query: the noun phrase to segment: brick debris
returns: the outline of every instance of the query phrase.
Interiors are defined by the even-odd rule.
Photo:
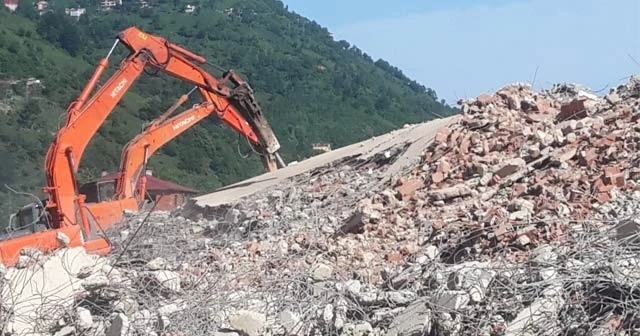
[[[354,335],[640,335],[640,257],[640,217],[637,210],[640,204],[640,79],[634,77],[602,98],[577,85],[563,84],[535,93],[527,84],[514,84],[460,103],[462,114],[461,122],[442,129],[422,154],[420,163],[389,184],[379,183],[385,169],[404,153],[399,147],[366,160],[350,158],[297,177],[278,187],[246,198],[237,204],[193,212],[141,214],[109,234],[117,250],[106,258],[93,258],[76,249],[52,256],[26,253],[17,269],[2,270],[4,280],[0,322],[16,335],[30,331],[48,335]],[[72,253],[74,264],[58,282],[71,284],[60,298],[50,299],[55,294],[18,290],[29,273]]]

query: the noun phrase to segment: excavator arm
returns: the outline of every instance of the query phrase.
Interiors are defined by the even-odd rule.
[[[259,146],[260,142],[253,134],[252,128],[237,119],[238,113],[232,105],[228,104],[223,106],[225,110],[220,110],[221,105],[212,100],[215,96],[200,88],[199,92],[204,102],[193,107],[177,115],[170,117],[173,113],[183,102],[187,100],[188,94],[181,97],[174,105],[155,120],[140,134],[130,141],[123,149],[114,199],[143,198],[146,190],[143,171],[147,164],[148,159],[161,147],[207,117],[216,116],[233,128],[240,134],[246,136],[254,146]],[[266,169],[270,171],[275,169],[267,165]]]
[[[220,118],[237,131],[247,136],[268,159],[266,164],[269,169],[275,169],[278,158],[277,151],[280,146],[254,97],[252,89],[232,71],[225,73],[221,79],[216,78],[198,65],[206,62],[205,58],[195,54],[162,38],[145,33],[134,26],[121,32],[116,43],[121,42],[129,49],[130,54],[122,63],[120,68],[97,92],[91,99],[87,100],[102,73],[106,69],[111,52],[103,59],[78,99],[69,106],[67,122],[59,131],[54,142],[48,150],[45,162],[47,177],[47,186],[44,190],[50,195],[46,207],[51,216],[52,226],[57,228],[78,223],[88,223],[84,210],[84,199],[78,192],[77,179],[76,175],[79,163],[90,140],[126,92],[146,67],[150,67],[197,86],[207,102],[212,103]]]

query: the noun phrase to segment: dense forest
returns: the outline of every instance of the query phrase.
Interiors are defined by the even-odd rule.
[[[119,31],[132,26],[162,37],[206,57],[209,62],[207,69],[218,76],[221,72],[216,69],[234,69],[250,83],[262,108],[280,140],[285,161],[299,160],[312,155],[311,143],[327,142],[336,148],[413,123],[453,114],[455,110],[440,101],[434,91],[407,77],[402,71],[383,60],[375,60],[348,41],[336,41],[326,28],[291,11],[278,0],[208,0],[187,2],[197,7],[193,13],[185,13],[186,2],[181,0],[150,0],[146,8],[138,1],[123,0],[123,4],[108,11],[101,10],[98,1],[49,0],[49,12],[39,13],[31,0],[21,0],[15,14],[0,8],[0,127],[0,198],[3,215],[28,201],[28,197],[16,194],[5,187],[42,196],[44,154],[60,124],[64,121],[66,107],[79,93],[100,59],[108,53]],[[155,175],[205,192],[261,172],[260,162],[247,144],[232,131],[215,120],[205,120],[167,145],[149,161]],[[190,89],[187,84],[161,73],[148,72],[142,75],[102,126],[83,157],[79,174],[81,182],[97,177],[101,171],[117,170],[122,146],[142,130],[144,121],[152,119],[173,104],[178,97]],[[102,84],[129,52],[121,45],[112,57],[110,69],[101,79]],[[77,19],[65,15],[65,7],[86,7],[86,14]]]

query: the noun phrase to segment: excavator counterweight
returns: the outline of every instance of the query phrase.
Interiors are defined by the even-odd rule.
[[[206,63],[205,58],[160,37],[149,34],[135,27],[131,27],[119,32],[116,41],[106,57],[101,60],[77,99],[70,103],[67,109],[66,123],[60,128],[46,154],[45,165],[46,185],[43,190],[49,196],[46,200],[25,206],[13,216],[5,233],[0,235],[0,261],[7,266],[15,264],[23,248],[35,248],[47,252],[63,246],[83,246],[91,253],[105,253],[109,251],[109,242],[100,235],[103,229],[90,208],[85,203],[85,196],[78,191],[77,172],[85,150],[89,142],[126,93],[146,68],[151,68],[196,86],[207,108],[226,124],[245,137],[263,157],[267,172],[277,169],[278,162],[282,163],[278,153],[280,145],[255,98],[252,88],[234,72],[229,70],[219,79],[200,66]],[[121,63],[119,69],[94,93],[101,76],[108,67],[111,54],[120,42],[131,52]],[[121,212],[123,208],[117,206],[104,209],[105,214]]]

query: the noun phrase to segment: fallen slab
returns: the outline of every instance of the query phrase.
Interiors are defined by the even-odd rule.
[[[267,173],[224,187],[213,193],[194,198],[190,206],[200,207],[200,208],[217,206],[234,203],[245,197],[279,184],[288,179],[312,170],[349,157],[360,157],[365,160],[379,153],[383,153],[390,149],[408,145],[407,149],[388,171],[388,176],[400,172],[403,167],[407,167],[419,161],[421,152],[434,138],[440,129],[455,123],[459,120],[459,115],[405,127],[380,136],[318,155],[271,173]]]

